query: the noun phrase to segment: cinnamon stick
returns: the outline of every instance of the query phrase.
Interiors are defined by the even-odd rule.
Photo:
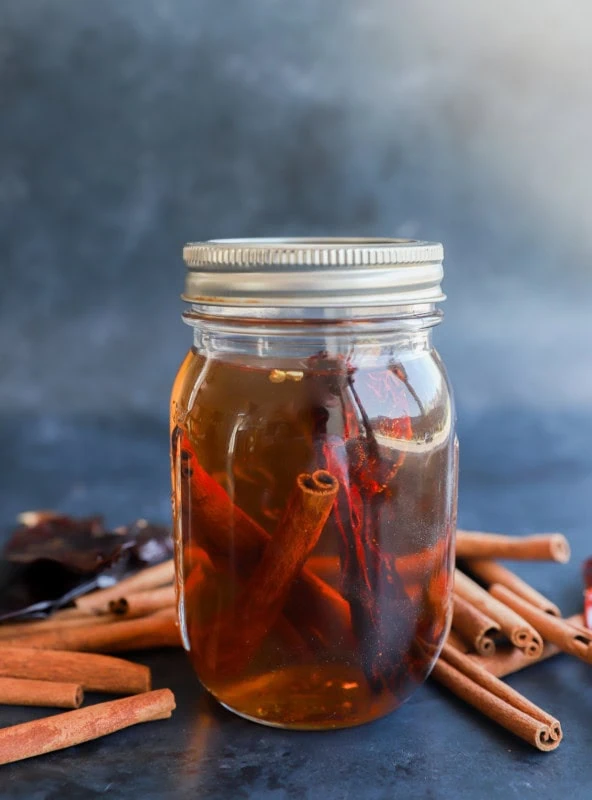
[[[2,640],[8,645],[47,650],[60,650],[84,652],[119,652],[166,647],[176,647],[181,645],[180,635],[176,622],[176,612],[174,608],[170,608],[143,618],[115,622],[107,625],[90,625],[71,628],[54,629],[45,633],[33,634],[29,636]]]
[[[498,623],[502,631],[510,640],[513,644],[525,650],[528,656],[534,659],[541,655],[543,643],[539,632],[521,616],[498,600],[457,569],[455,573],[455,592]]]
[[[532,665],[546,660],[551,657],[561,652],[557,646],[551,643],[545,642],[543,648],[541,655],[535,659],[526,655],[524,650],[510,645],[500,646],[492,656],[486,657],[470,653],[468,655],[473,661],[493,675],[500,678],[512,674]]]
[[[503,682],[476,664],[467,656],[444,644],[441,656],[434,668],[432,675],[456,695],[511,732],[544,752],[554,750],[560,743],[562,736],[560,722],[541,709]]]
[[[201,528],[208,537],[207,550],[214,563],[225,564],[230,555],[244,578],[248,578],[259,562],[266,546],[273,537],[233,502],[227,493],[203,468],[192,452],[189,437],[182,429],[178,428],[173,433],[174,452],[178,450],[181,463],[179,489],[182,499],[180,506],[190,508],[193,520],[201,523]],[[352,641],[350,606],[339,592],[304,566],[295,581],[284,606],[284,613],[299,631],[311,631],[323,642],[341,641],[346,644]]]
[[[79,684],[5,677],[0,677],[0,705],[42,706],[60,708],[79,708],[83,701],[83,689]]]
[[[176,601],[175,590],[175,586],[171,585],[155,589],[130,593],[122,596],[115,600],[111,600],[109,604],[111,615],[120,616],[130,619],[149,615],[165,608],[169,608],[174,606]]]
[[[338,556],[334,555],[313,555],[307,560],[306,564],[307,568],[311,571],[318,577],[329,584],[336,585],[340,582],[340,561]]]
[[[544,638],[558,646],[560,650],[575,656],[588,663],[592,664],[592,631],[566,620],[547,614],[516,595],[504,586],[494,583],[490,588],[491,595],[507,605],[536,626]]]
[[[499,623],[494,620],[458,594],[454,595],[453,617],[452,626],[456,633],[478,653],[485,656],[490,656],[496,651],[495,643],[492,637],[501,630]]]
[[[441,567],[443,556],[448,544],[445,538],[440,540],[431,547],[427,547],[414,553],[396,557],[394,561],[395,569],[398,575],[405,583],[418,581],[423,582],[428,579],[435,569]]]
[[[20,623],[5,623],[0,625],[0,644],[5,640],[14,639],[18,637],[27,637],[34,634],[41,634],[62,629],[110,624],[116,621],[120,618],[113,614],[98,616],[84,614],[80,616],[64,617],[53,615],[45,619]]]
[[[530,560],[548,560],[566,563],[570,557],[570,548],[566,538],[562,534],[556,533],[521,536],[511,536],[500,534],[462,531],[458,529],[456,537],[456,552],[457,558],[470,559],[487,559],[492,558]]]
[[[465,641],[451,628],[445,641],[452,647],[463,653],[469,653],[469,648]]]
[[[394,566],[398,575],[405,584],[420,585],[425,581],[441,563],[443,551],[446,545],[446,540],[437,542],[434,546],[412,553],[395,557]],[[307,562],[307,567],[319,577],[335,586],[340,581],[340,561],[338,556],[314,555]]]
[[[504,677],[552,657],[562,652],[560,648],[550,642],[545,642],[541,656],[535,660],[525,655],[524,651],[518,648],[510,646],[498,647],[494,655],[487,658],[471,653],[469,657],[489,672],[498,677]],[[576,626],[583,624],[583,615],[577,614],[565,620]]]
[[[80,684],[84,690],[117,694],[137,694],[149,691],[151,687],[151,675],[148,667],[110,656],[71,652],[47,651],[40,654],[38,650],[24,647],[8,647],[3,644],[0,648],[0,676]]]
[[[176,704],[171,690],[161,689],[134,696],[97,704],[88,707],[9,727],[0,730],[0,764],[10,763],[46,753],[59,750],[107,735],[136,724],[162,719],[169,718]]]
[[[90,614],[103,613],[109,613],[109,603],[134,592],[155,589],[171,583],[174,579],[174,563],[172,559],[154,566],[143,569],[137,573],[109,587],[91,592],[76,599],[75,603],[77,608]]]
[[[234,608],[216,626],[216,639],[220,643],[215,655],[217,669],[239,670],[250,660],[281,613],[285,599],[294,581],[299,574],[309,554],[317,542],[333,506],[339,486],[338,481],[326,470],[318,470],[311,475],[304,474],[298,475],[295,488],[287,504],[275,534],[266,545],[259,563],[253,572]]]
[[[474,575],[488,585],[496,583],[503,585],[536,607],[549,614],[560,617],[561,613],[558,607],[547,598],[510,570],[495,561],[487,559],[469,560],[467,566]]]

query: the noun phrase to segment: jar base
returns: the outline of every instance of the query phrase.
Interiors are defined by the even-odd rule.
[[[306,731],[327,731],[338,730],[363,726],[369,724],[392,714],[397,710],[396,708],[379,714],[373,717],[351,721],[343,721],[305,724],[305,723],[295,724],[280,722],[276,722],[252,716],[237,710],[226,704],[214,696],[214,699],[226,710],[243,719],[266,727],[283,730]]]
[[[243,718],[269,727],[298,730],[327,730],[354,727],[365,724],[385,716],[400,706],[401,700],[390,692],[384,692],[377,695],[371,692],[363,675],[353,668],[330,665],[315,667],[300,665],[246,680],[232,686],[221,686],[216,688],[203,684],[209,693],[226,709]]]

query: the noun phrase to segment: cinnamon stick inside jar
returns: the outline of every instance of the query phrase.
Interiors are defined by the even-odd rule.
[[[151,687],[151,676],[148,667],[121,659],[105,655],[49,650],[39,654],[38,650],[20,646],[16,647],[8,647],[3,644],[0,648],[0,675],[8,677],[53,681],[80,684],[84,690],[117,694],[135,694],[147,692]]]
[[[237,571],[247,579],[258,564],[271,537],[262,527],[231,501],[227,493],[202,467],[192,453],[189,438],[178,428],[173,434],[174,446],[179,448],[182,462],[181,473],[179,477],[181,501],[184,508],[191,509],[192,524],[197,525],[207,538],[207,553],[223,573],[230,556]],[[324,641],[342,640],[345,644],[351,641],[351,616],[349,606],[341,594],[305,566],[301,570],[286,600],[285,614],[299,631],[307,631],[313,626],[314,635],[318,635]]]
[[[211,666],[218,670],[234,672],[242,670],[275,622],[281,612],[283,604],[293,582],[300,572],[309,554],[317,542],[330,513],[338,490],[338,482],[329,472],[318,470],[311,475],[303,474],[298,476],[295,487],[275,534],[266,545],[260,561],[246,585],[236,604],[216,626],[215,635],[220,644],[216,651],[216,663]]]
[[[222,567],[230,555],[236,568],[247,579],[259,562],[272,536],[233,503],[227,493],[203,468],[192,454],[188,437],[179,429],[173,433],[173,440],[180,449],[182,460],[182,473],[180,477],[180,491],[183,507],[191,509],[192,519],[208,537],[208,555]],[[349,606],[340,593],[304,566],[298,576],[286,601],[285,613],[298,630],[306,630],[312,623],[317,634],[326,642],[337,638],[347,643],[351,638],[351,619]]]
[[[492,558],[507,559],[556,561],[560,563],[566,563],[570,557],[570,548],[566,538],[562,534],[556,533],[521,536],[509,536],[501,534],[474,532],[458,530],[456,537],[456,552],[457,558],[466,559],[488,559]]]
[[[498,600],[457,569],[455,573],[455,592],[482,612],[494,620],[499,624],[502,631],[514,645],[523,649],[533,659],[538,657],[542,653],[543,644],[541,636],[534,627],[514,610]]]
[[[10,763],[62,749],[105,736],[136,724],[169,718],[175,707],[175,701],[172,692],[167,689],[161,689],[134,696],[103,703],[13,726],[0,729],[0,764]]]
[[[558,607],[547,598],[510,570],[495,561],[487,559],[475,559],[467,562],[468,570],[482,581],[488,585],[497,583],[503,585],[539,609],[554,616],[560,617],[561,613]]]

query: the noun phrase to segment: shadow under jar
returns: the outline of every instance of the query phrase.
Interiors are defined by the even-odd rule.
[[[457,444],[451,391],[441,362],[431,343],[431,329],[440,319],[442,248],[440,244],[390,239],[214,240],[185,246],[188,271],[184,299],[191,305],[183,317],[193,328],[194,340],[175,380],[171,403],[172,479],[179,618],[184,644],[202,683],[225,707],[260,723],[288,728],[315,729],[355,726],[394,711],[428,675],[447,633],[450,620],[457,482]]]

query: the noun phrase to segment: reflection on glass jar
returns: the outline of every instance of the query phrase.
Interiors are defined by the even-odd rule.
[[[271,725],[299,728],[334,728],[364,723],[394,710],[426,678],[446,634],[450,620],[457,471],[453,403],[443,367],[431,343],[431,328],[440,318],[433,305],[440,298],[441,247],[389,240],[261,242],[256,241],[188,245],[185,258],[192,266],[185,295],[192,305],[185,319],[194,327],[194,343],[175,380],[171,405],[174,522],[180,621],[186,647],[202,684],[224,705],[244,716]],[[362,262],[376,251],[384,256],[380,268]],[[334,281],[346,273],[342,287]]]

